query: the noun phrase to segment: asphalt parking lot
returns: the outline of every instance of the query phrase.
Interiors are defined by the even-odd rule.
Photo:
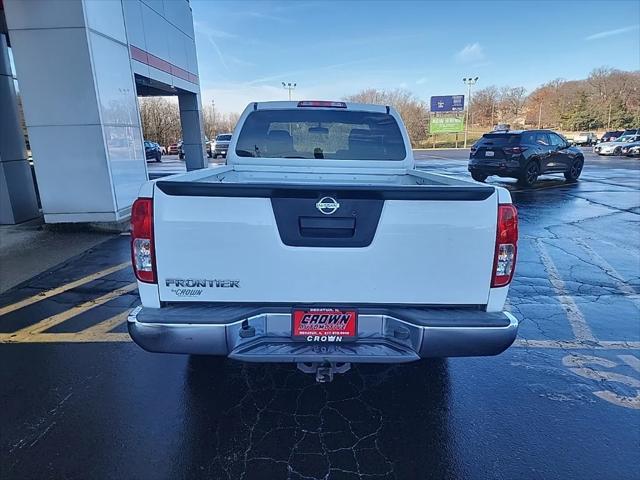
[[[425,361],[396,366],[356,366],[329,384],[319,384],[290,365],[252,365],[222,359],[150,354],[133,344],[126,333],[126,314],[137,302],[127,236],[115,237],[1,295],[0,316],[0,478],[124,478],[147,479],[181,478],[264,479],[633,479],[640,473],[640,159],[597,158],[587,151],[584,173],[577,184],[566,184],[561,176],[544,176],[534,189],[522,190],[511,180],[489,179],[510,189],[520,214],[519,261],[507,306],[521,321],[518,343],[498,357]],[[415,152],[421,167],[466,176],[467,151],[461,150]],[[173,171],[169,161],[148,169]]]

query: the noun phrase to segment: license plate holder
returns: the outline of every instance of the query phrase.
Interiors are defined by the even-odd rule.
[[[495,153],[493,151],[489,150],[488,150],[486,151],[485,152],[485,157],[494,157]]]
[[[299,307],[292,309],[291,320],[291,335],[292,339],[298,341],[311,342],[332,343],[352,341],[357,340],[357,333],[358,311],[353,308],[328,308],[316,307],[310,308]]]

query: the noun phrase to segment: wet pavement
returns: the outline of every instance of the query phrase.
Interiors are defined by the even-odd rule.
[[[329,384],[319,384],[290,365],[252,365],[216,358],[147,354],[130,341],[124,324],[126,311],[137,303],[126,236],[116,237],[0,296],[0,478],[51,478],[376,479],[624,479],[639,478],[640,466],[640,159],[594,158],[589,153],[581,182],[569,186],[556,176],[543,177],[534,189],[522,190],[510,180],[491,179],[511,190],[521,218],[519,261],[507,306],[521,321],[518,343],[498,357],[435,360],[395,366],[356,366]],[[442,170],[466,177],[465,151],[416,152],[422,168]]]

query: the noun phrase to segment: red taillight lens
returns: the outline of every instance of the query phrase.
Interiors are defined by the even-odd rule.
[[[504,148],[504,151],[508,154],[519,154],[524,152],[527,148],[525,147],[520,146],[516,146],[514,147],[510,147]]]
[[[139,198],[133,203],[131,214],[131,243],[132,261],[134,272],[138,280],[147,283],[156,283],[156,274],[153,229],[153,203],[151,198]]]
[[[498,218],[497,225],[496,244],[492,282],[491,287],[500,287],[508,285],[511,282],[516,263],[518,232],[518,218],[516,208],[510,204],[506,204],[498,206]]]

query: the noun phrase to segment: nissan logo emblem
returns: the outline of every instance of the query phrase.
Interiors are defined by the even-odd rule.
[[[330,215],[334,213],[339,209],[340,205],[334,198],[330,197],[323,197],[316,203],[316,207],[321,213],[326,215]]]

